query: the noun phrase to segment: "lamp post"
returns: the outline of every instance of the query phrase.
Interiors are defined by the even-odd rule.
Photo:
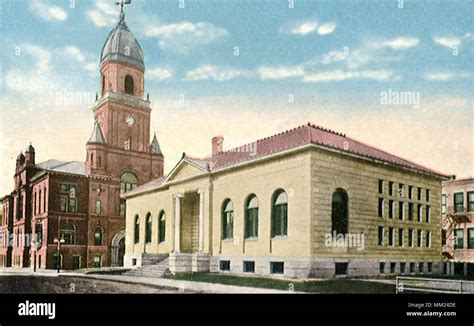
[[[62,238],[60,239],[56,238],[52,241],[57,244],[57,273],[60,273],[61,258],[60,253],[60,248],[61,244],[65,242],[66,241]]]

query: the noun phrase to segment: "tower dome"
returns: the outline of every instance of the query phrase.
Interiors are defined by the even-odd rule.
[[[101,53],[101,64],[108,60],[118,61],[133,65],[144,71],[144,59],[143,52],[138,42],[126,25],[123,13],[122,11],[120,18],[120,20],[116,27],[110,32]]]

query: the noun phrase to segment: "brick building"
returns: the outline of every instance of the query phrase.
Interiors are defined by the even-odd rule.
[[[442,204],[443,230],[443,252],[446,259],[445,270],[447,274],[467,275],[474,276],[474,178],[458,179],[443,182]]]
[[[0,228],[0,266],[30,267],[35,265],[39,268],[56,268],[59,261],[63,269],[75,269],[85,267],[122,266],[125,241],[125,202],[119,195],[163,175],[164,160],[156,135],[150,143],[150,100],[144,98],[144,58],[140,46],[126,25],[123,12],[121,12],[119,23],[110,33],[103,47],[100,59],[100,76],[101,86],[100,95],[91,109],[95,120],[92,134],[86,146],[86,162],[50,160],[40,163],[35,163],[35,149],[30,145],[24,154],[20,153],[16,161],[13,191],[0,199],[3,207]],[[59,256],[57,250],[58,238],[61,243]]]

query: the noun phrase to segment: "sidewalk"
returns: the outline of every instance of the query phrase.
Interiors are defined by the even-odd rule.
[[[158,278],[152,278],[131,276],[115,275],[99,275],[89,274],[69,273],[65,272],[60,274],[63,276],[70,276],[87,278],[99,280],[105,280],[121,282],[132,284],[152,285],[154,286],[178,289],[181,292],[214,293],[245,294],[262,294],[266,293],[273,294],[290,294],[294,292],[271,289],[227,285],[214,283],[210,283],[178,280]]]

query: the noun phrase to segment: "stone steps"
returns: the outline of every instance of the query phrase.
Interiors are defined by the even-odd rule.
[[[144,257],[142,259],[142,266],[124,273],[124,275],[129,276],[135,276],[157,278],[168,278],[171,274],[169,268],[169,260],[167,255],[159,257],[154,256],[152,260]],[[154,262],[150,264],[150,262]]]

